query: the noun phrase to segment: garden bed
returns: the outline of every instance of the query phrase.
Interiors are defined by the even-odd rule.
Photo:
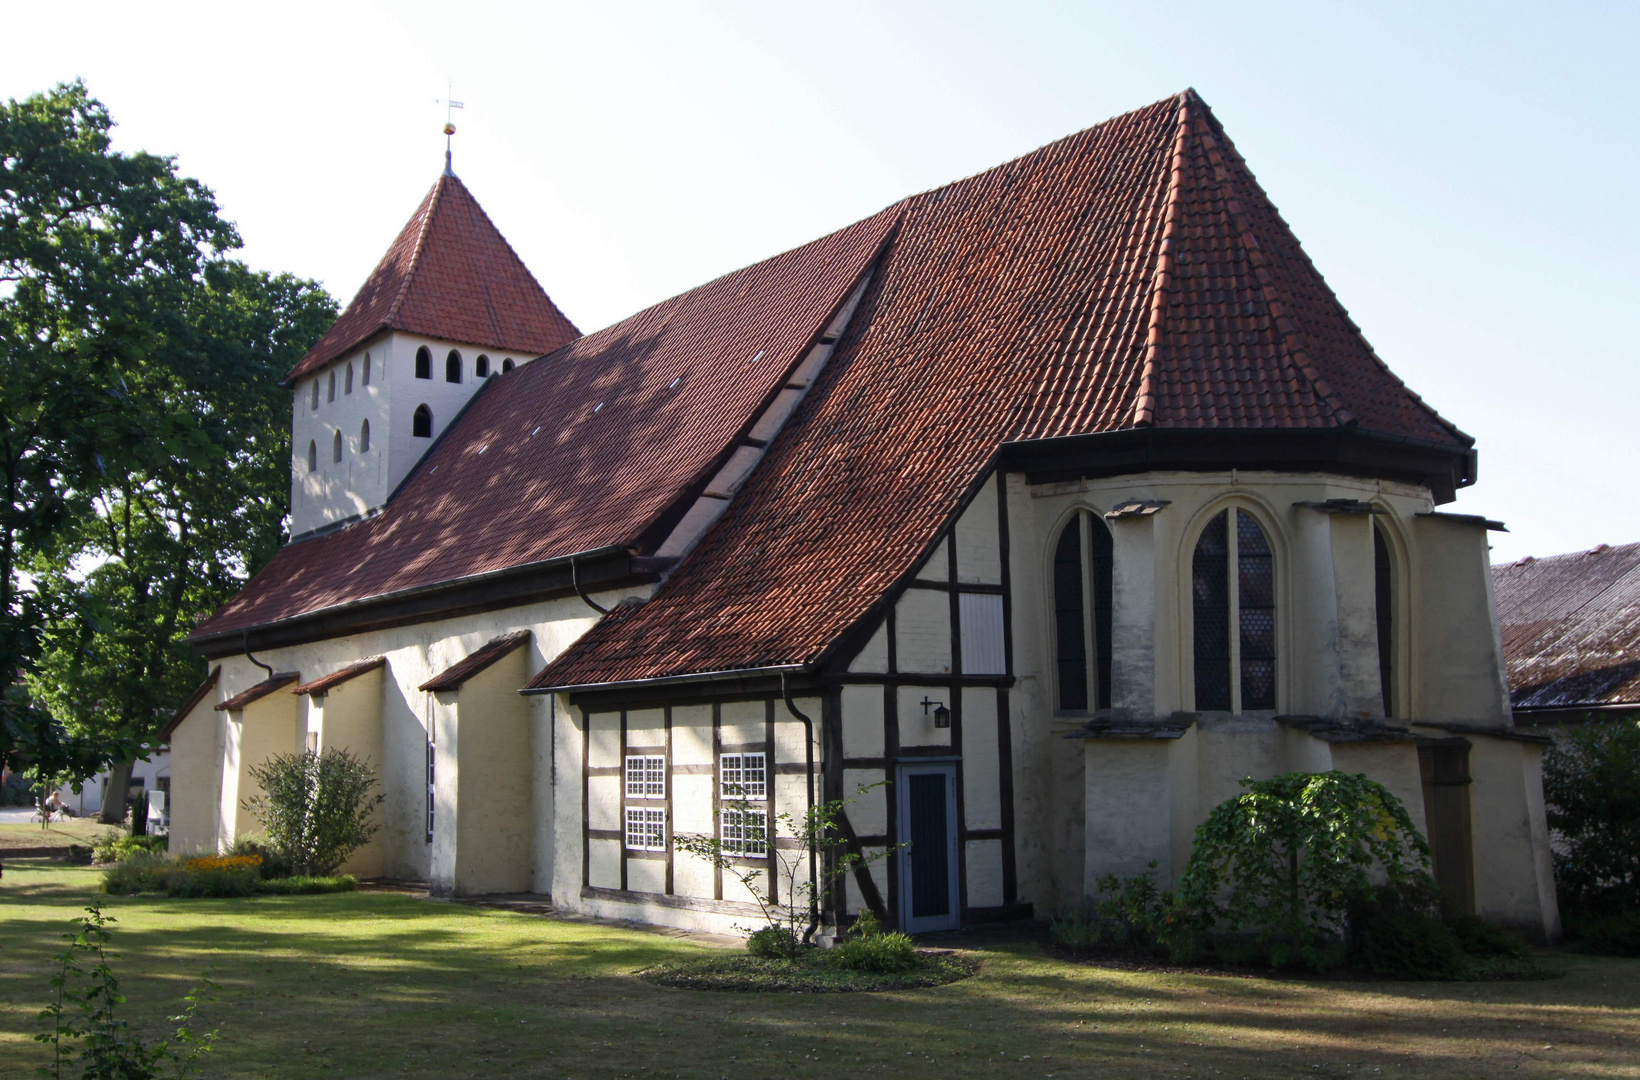
[[[1468,957],[1462,972],[1445,975],[1405,975],[1377,973],[1346,965],[1320,972],[1301,969],[1277,969],[1265,964],[1214,961],[1176,962],[1166,958],[1113,949],[1088,949],[1049,944],[1043,947],[1048,954],[1073,963],[1122,971],[1252,978],[1278,977],[1289,980],[1367,982],[1402,981],[1487,982],[1544,980],[1562,977],[1565,972],[1547,965],[1537,955]]]
[[[811,949],[791,960],[762,958],[745,953],[730,953],[662,964],[636,973],[646,981],[664,986],[693,990],[792,993],[828,993],[873,992],[912,989],[948,984],[974,975],[980,967],[977,958],[951,951],[917,950],[914,964],[907,970],[895,972],[866,971],[842,967],[831,960],[829,950]]]

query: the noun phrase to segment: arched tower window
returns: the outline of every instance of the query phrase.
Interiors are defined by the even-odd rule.
[[[316,442],[311,440],[307,452],[307,465],[309,473],[317,471],[317,455]]]
[[[415,377],[419,379],[432,379],[431,353],[427,346],[419,347],[415,356]]]
[[[1208,523],[1196,545],[1192,565],[1195,709],[1239,712],[1275,709],[1275,597],[1273,552],[1261,527],[1251,514],[1232,508],[1220,512]]]
[[[336,395],[336,372],[333,370],[329,372],[328,379],[327,401],[334,402]]]
[[[354,367],[352,361],[349,361],[346,367],[344,393],[350,395],[353,391]]]
[[[1374,545],[1374,572],[1377,641],[1383,713],[1386,718],[1394,716],[1393,673],[1394,640],[1392,563],[1390,552],[1382,531],[1375,522],[1373,527]]]
[[[1058,709],[1073,712],[1090,708],[1107,709],[1111,707],[1111,615],[1113,563],[1111,535],[1102,520],[1082,510],[1063,529],[1055,549],[1054,582]]]
[[[422,438],[432,438],[433,418],[430,410],[427,405],[423,404],[417,407],[413,415],[412,428],[412,436]]]
[[[445,372],[445,380],[450,383],[460,383],[462,379],[462,358],[458,350],[451,350],[447,356]]]
[[[369,386],[371,382],[371,370],[372,360],[371,355],[368,351],[364,357],[361,374],[362,378],[362,385]]]
[[[311,392],[310,409],[315,410],[318,408],[320,401],[320,380],[316,377],[313,382],[311,388]]]
[[[367,453],[370,449],[370,426],[368,420],[364,420],[361,425],[359,440],[359,453]]]
[[[502,363],[501,372],[506,373],[514,369],[515,365],[513,359],[509,357],[504,359]]]
[[[490,372],[490,361],[488,355],[480,354],[475,361],[475,377],[480,378],[485,378],[489,376]]]
[[[338,430],[334,434],[332,452],[333,462],[338,463],[342,461],[343,447],[342,433]]]

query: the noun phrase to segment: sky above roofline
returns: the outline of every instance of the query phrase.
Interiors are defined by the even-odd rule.
[[[1209,4],[913,4],[792,9],[717,5],[293,4],[276,17],[212,5],[167,5],[164,18],[130,7],[92,5],[72,36],[45,6],[9,13],[8,27],[32,45],[0,69],[0,96],[21,96],[78,75],[114,110],[117,145],[178,155],[181,169],[210,183],[245,236],[251,265],[318,277],[346,302],[442,168],[445,78],[468,107],[457,114],[456,169],[560,308],[589,331],[679,291],[857,220],[904,196],[970,174],[1190,85],[1203,95],[1376,351],[1417,393],[1479,441],[1482,481],[1451,508],[1505,519],[1514,531],[1493,537],[1499,561],[1640,539],[1640,506],[1612,496],[1640,466],[1630,414],[1640,381],[1621,328],[1640,286],[1632,256],[1640,226],[1626,210],[1640,138],[1625,76],[1640,10],[1614,5],[1372,5],[1370,11],[1294,3],[1244,10]]]

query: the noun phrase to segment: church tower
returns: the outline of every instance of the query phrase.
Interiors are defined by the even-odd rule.
[[[579,331],[557,308],[462,182],[447,168],[337,321],[285,377],[282,384],[294,390],[290,537],[295,540],[367,517],[379,510],[440,434],[486,381],[580,337]]]

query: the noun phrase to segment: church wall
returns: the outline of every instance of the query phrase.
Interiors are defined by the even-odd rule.
[[[324,693],[309,695],[307,703],[304,746],[322,752],[332,748],[345,749],[371,766],[379,785],[385,777],[382,732],[382,669],[376,669],[337,684]],[[382,877],[385,864],[385,848],[383,836],[379,831],[367,845],[352,854],[338,871],[363,878]],[[374,818],[379,825],[383,821],[379,807]]]
[[[1480,523],[1442,518],[1415,519],[1408,534],[1418,553],[1412,616],[1420,644],[1414,655],[1413,684],[1416,696],[1410,715],[1417,718],[1464,721],[1495,727],[1513,727],[1489,562],[1488,534]]]
[[[225,714],[216,711],[214,706],[224,698],[220,680],[211,692],[199,701],[171,734],[170,744],[172,786],[170,793],[170,849],[174,852],[214,852],[217,848],[220,811]]]
[[[598,618],[577,596],[274,649],[256,655],[279,671],[296,671],[305,682],[377,654],[387,658],[380,675],[380,704],[382,783],[382,873],[402,880],[429,880],[433,854],[427,835],[427,745],[435,704],[432,695],[416,688],[497,636],[519,630],[531,630],[531,641],[516,654],[523,670],[537,671],[589,628]],[[524,699],[525,721],[518,733],[514,759],[532,764],[528,795],[505,795],[506,810],[528,823],[520,859],[529,863],[553,852],[553,823],[540,812],[553,810],[555,802],[535,789],[552,790],[551,700],[540,696]],[[240,750],[235,724],[222,749],[223,790],[218,804],[225,819],[217,839],[225,842],[237,831],[257,830],[254,822],[241,822],[237,811]],[[241,656],[223,658],[219,692],[228,697],[263,679],[263,672]],[[609,607],[628,594],[647,595],[652,586],[593,594],[599,602]],[[298,701],[286,689],[262,700]],[[279,752],[295,750],[298,739],[294,731]],[[536,734],[545,740],[534,747],[527,741]],[[550,871],[530,871],[534,881]],[[556,763],[561,777],[565,764],[560,756]]]

